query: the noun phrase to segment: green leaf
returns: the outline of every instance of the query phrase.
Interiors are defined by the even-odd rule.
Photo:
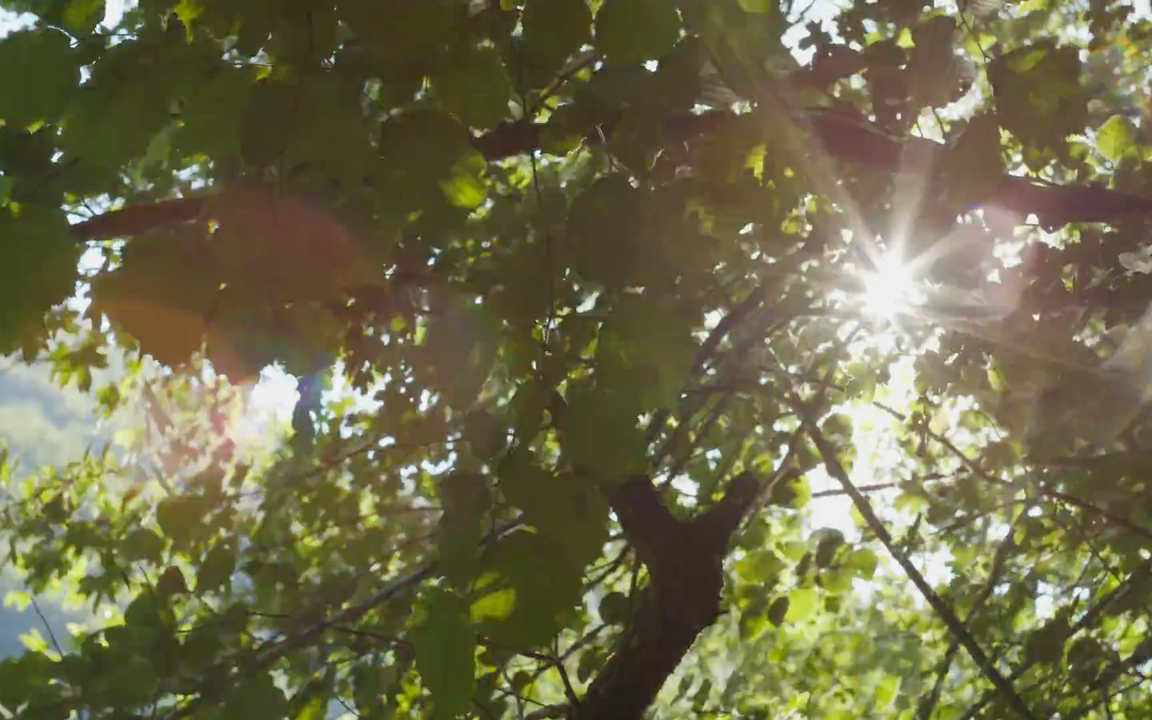
[[[80,79],[78,60],[64,33],[46,28],[13,32],[0,41],[0,117],[10,126],[23,127],[40,120],[53,121],[63,112]]]
[[[988,76],[993,88],[999,121],[1028,148],[1038,151],[1063,147],[1067,136],[1076,132],[1082,132],[1087,118],[1088,91],[1081,85],[1081,63],[1078,49],[1070,46],[1058,47],[1052,40],[1044,40],[1012,51],[992,61],[988,67]]]
[[[1095,140],[1096,147],[1103,156],[1109,160],[1115,162],[1130,149],[1136,146],[1138,131],[1131,119],[1121,115],[1113,115],[1101,126],[1097,132]]]
[[[659,91],[652,104],[664,109],[668,112],[685,112],[690,110],[701,95],[702,87],[701,73],[707,58],[707,51],[699,37],[687,36],[679,41],[671,53],[661,59],[655,78]]]
[[[576,677],[581,682],[587,682],[599,669],[604,661],[602,655],[595,647],[582,653],[577,664]]]
[[[504,447],[507,435],[507,428],[490,413],[482,408],[468,414],[463,431],[463,437],[468,443],[473,454],[480,458],[491,459],[500,453]]]
[[[203,11],[201,4],[204,0],[179,0],[173,10],[173,12],[185,26],[190,26],[193,22]]]
[[[953,207],[966,208],[989,197],[999,185],[1006,173],[1001,151],[999,123],[995,115],[982,114],[971,119],[955,143],[946,153],[941,166],[941,174],[953,203]]]
[[[66,28],[76,32],[83,33],[92,32],[105,16],[105,0],[71,0],[64,9],[62,20]]]
[[[763,586],[769,587],[775,583],[780,573],[784,568],[784,564],[776,554],[771,549],[760,549],[754,551],[737,561],[735,569],[741,580]]]
[[[308,80],[294,99],[294,119],[286,149],[286,162],[310,168],[309,173],[322,174],[348,185],[360,184],[371,166],[370,161],[373,150],[368,138],[369,126],[364,117],[359,95],[349,91],[347,84],[338,77],[328,74]]]
[[[641,261],[638,251],[637,237],[640,227],[640,197],[623,174],[614,174],[595,181],[576,198],[570,207],[566,229],[568,241],[573,247],[577,269],[583,277],[611,288],[620,288],[626,285]]]
[[[327,716],[327,705],[325,701],[327,698],[323,695],[318,695],[309,699],[306,703],[295,717],[295,720],[324,720]],[[293,698],[294,704],[299,701],[299,695]]]
[[[475,152],[470,145],[468,130],[448,114],[426,110],[418,110],[402,114],[383,123],[379,143],[379,151],[384,164],[383,171],[392,175],[385,187],[404,193],[428,184],[436,184],[449,177],[464,155]],[[411,199],[422,202],[411,209],[422,207],[423,198],[416,196]],[[412,188],[405,187],[413,184],[418,187]]]
[[[178,567],[172,566],[168,566],[157,580],[156,591],[160,596],[167,596],[177,594],[183,594],[188,592],[187,582],[182,571]]]
[[[287,354],[286,341],[290,342],[293,338],[285,337],[283,315],[261,308],[240,306],[233,310],[219,313],[214,319],[205,341],[208,358],[219,373],[238,384],[259,374],[261,370]]]
[[[846,592],[851,588],[854,575],[850,570],[841,567],[823,569],[819,574],[820,586],[827,592],[834,595]],[[834,601],[832,597],[826,600],[826,607],[828,607],[828,602]]]
[[[591,41],[592,14],[585,0],[528,0],[522,14],[523,39],[526,52],[547,70],[554,71],[560,67],[564,60],[586,43]]]
[[[816,608],[819,600],[819,592],[809,588],[797,588],[789,593],[787,610],[784,619],[789,622],[795,622],[803,620],[812,614]]]
[[[467,410],[477,398],[492,369],[498,348],[499,332],[497,321],[485,306],[461,302],[456,307],[448,310],[432,320],[425,337],[424,354],[432,380],[453,407]]]
[[[535,648],[548,643],[574,614],[582,596],[582,567],[576,564],[551,540],[535,533],[521,530],[504,537],[484,560],[484,573],[491,573],[492,589],[512,589],[515,593],[515,607],[504,620],[484,622],[483,632],[499,644],[515,650]]]
[[[505,620],[511,615],[516,606],[516,591],[512,588],[505,588],[497,591],[483,594],[470,605],[470,615],[471,619],[480,623]]]
[[[145,155],[153,137],[169,122],[169,110],[163,93],[159,93],[150,83],[140,78],[135,82],[97,81],[86,84],[73,94],[64,118],[64,128],[61,138],[61,145],[64,150],[101,170],[111,172]]]
[[[631,609],[630,603],[626,595],[622,592],[614,591],[604,596],[600,601],[598,611],[603,622],[610,624],[622,624],[628,621]]]
[[[864,580],[872,580],[878,565],[878,559],[876,555],[872,550],[865,548],[857,548],[852,551],[845,562],[845,567],[854,570],[857,576]]]
[[[818,532],[819,538],[815,555],[815,563],[817,568],[825,568],[830,565],[838,550],[844,545],[845,541],[844,535],[841,531],[834,529],[825,529]]]
[[[205,498],[198,496],[182,496],[178,495],[164,499],[157,505],[156,514],[158,523],[161,529],[172,541],[174,548],[181,549],[186,547],[198,536],[203,535],[206,530],[203,521],[211,506]]]
[[[126,558],[133,560],[145,560],[155,563],[160,563],[164,546],[164,541],[157,533],[148,528],[140,528],[130,533],[125,539],[122,548],[122,552]]]
[[[224,706],[224,712],[227,717],[246,718],[253,720],[279,720],[283,718],[288,703],[284,693],[276,685],[271,675],[262,673],[255,676],[246,677],[228,696]]]
[[[612,393],[583,384],[569,390],[567,416],[564,421],[563,446],[575,466],[607,480],[622,479],[628,475],[643,470],[645,458],[644,433],[637,426],[640,408],[634,397],[623,393]]]
[[[956,72],[958,60],[954,52],[954,44],[957,33],[957,21],[948,15],[934,15],[926,18],[912,28],[912,39],[915,46],[908,61],[907,68],[914,107],[935,107],[949,104],[956,84]]]
[[[253,86],[240,129],[239,139],[241,156],[246,163],[254,167],[265,167],[275,165],[284,159],[295,124],[296,116],[292,109],[298,101],[298,87],[284,82],[278,82],[265,78]],[[227,132],[227,125],[222,129]],[[208,112],[206,108],[202,112]]]
[[[739,0],[740,7],[747,12],[752,13],[761,14],[769,12],[776,4],[770,0]]]
[[[597,47],[614,63],[632,63],[658,59],[673,49],[680,35],[680,20],[674,3],[658,0],[604,0],[595,17],[595,34]]]
[[[830,438],[834,438],[838,444],[851,441],[853,430],[853,421],[849,415],[842,413],[835,413],[824,419],[821,424],[821,431]]]
[[[610,145],[613,153],[628,168],[638,173],[644,173],[650,168],[654,157],[661,145],[663,124],[663,118],[657,107],[628,108],[613,128]]]
[[[782,596],[775,599],[769,607],[767,615],[768,619],[774,626],[779,627],[783,624],[790,608],[790,599],[786,596]]]
[[[212,258],[202,251],[202,235],[191,229],[178,228],[135,241],[124,251],[122,264],[112,272],[103,274],[94,281],[91,294],[95,310],[108,316],[117,328],[127,332],[139,342],[142,350],[168,366],[176,366],[188,360],[201,347],[207,317],[218,290],[220,280],[212,265]]]
[[[217,590],[228,583],[235,569],[236,561],[236,553],[231,544],[226,542],[222,542],[215,545],[204,558],[197,572],[196,581],[196,592],[201,593]]]
[[[524,520],[565,550],[573,563],[582,567],[599,557],[608,538],[608,507],[603,495],[596,487],[573,474],[555,475],[518,458],[513,458],[501,465],[499,473],[500,488],[509,502],[524,511]]]
[[[0,284],[0,353],[12,352],[18,343],[26,347],[34,342],[38,345],[46,336],[44,316],[52,307],[65,301],[74,292],[77,274],[76,265],[80,255],[79,248],[70,235],[66,218],[59,209],[40,206],[21,206],[18,216],[13,214],[10,207],[0,211],[0,265],[7,274],[7,280]]]
[[[476,647],[475,632],[469,621],[467,602],[446,590],[432,589],[425,596],[424,619],[412,633],[411,639],[416,655],[416,668],[423,684],[433,697],[434,718],[452,718],[466,711],[470,705],[472,695],[476,686],[474,654]]]
[[[172,143],[182,151],[190,154],[200,152],[215,160],[233,157],[240,151],[241,133],[255,85],[252,72],[230,66],[218,68],[210,80],[194,85],[190,91],[181,113],[179,126]]]
[[[689,325],[678,314],[644,296],[628,295],[614,308],[602,328],[596,354],[596,375],[602,386],[609,390],[627,388],[638,397],[642,410],[674,405],[691,371],[696,349]]]
[[[438,536],[439,561],[441,571],[446,579],[458,590],[466,591],[477,568],[483,525],[491,500],[486,477],[478,473],[464,472],[454,472],[440,481],[438,489],[443,509]]]
[[[477,156],[469,155],[462,158],[451,170],[447,176],[440,182],[440,186],[449,202],[455,206],[468,209],[474,208],[483,203],[487,196],[487,188],[483,179],[483,164]]]
[[[483,48],[458,58],[439,73],[432,77],[432,84],[436,94],[448,110],[454,114],[466,125],[480,129],[489,129],[509,114],[509,102],[512,98],[512,85],[499,54],[493,48]]]
[[[1086,685],[1096,681],[1104,667],[1109,661],[1114,662],[1119,658],[1109,658],[1109,653],[1097,638],[1081,636],[1072,642],[1067,651],[1067,662],[1070,673],[1070,679],[1074,682]],[[1037,661],[1048,664],[1054,664],[1060,661],[1062,648],[1053,647],[1042,650],[1036,657]]]
[[[1042,627],[1029,635],[1025,644],[1025,656],[1028,661],[1051,665],[1059,663],[1063,658],[1065,641],[1069,638],[1070,628],[1066,617],[1059,616],[1049,621]]]

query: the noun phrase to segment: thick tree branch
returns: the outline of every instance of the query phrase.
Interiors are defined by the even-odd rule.
[[[1074,222],[1113,222],[1126,215],[1152,213],[1152,199],[1097,186],[1063,186],[1040,183],[1024,177],[1005,176],[996,187],[989,189],[987,204],[1005,209],[1022,216],[1036,215],[1044,225],[1058,226]],[[945,146],[926,138],[910,137],[903,140],[887,134],[863,118],[820,109],[799,112],[794,119],[813,134],[814,143],[833,160],[842,163],[853,163],[883,174],[900,173],[907,153],[935,153]],[[134,237],[161,226],[193,220],[200,215],[204,201],[203,197],[191,197],[123,208],[108,212],[73,226],[72,231],[78,241]],[[472,142],[489,162],[540,151],[546,125],[527,121],[504,122]],[[671,142],[681,142],[705,135],[721,134],[731,128],[741,116],[727,111],[710,111],[698,114],[677,114],[664,119],[664,135]],[[596,143],[612,129],[601,125],[588,130],[588,136]]]
[[[86,241],[135,237],[155,229],[178,223],[195,220],[202,212],[206,198],[202,196],[196,196],[170,200],[166,200],[144,205],[134,205],[106,212],[82,222],[75,224],[71,227],[72,235],[79,241]]]
[[[730,537],[764,486],[751,472],[733,478],[723,499],[705,514],[688,521],[673,517],[648,477],[636,476],[605,492],[638,556],[649,569],[650,582],[616,648],[580,703],[569,708],[569,720],[638,720],[654,700],[661,687],[693,644],[698,634],[717,618],[723,581],[722,564]]]
[[[1152,199],[1113,190],[1100,186],[1064,186],[1040,183],[1025,177],[1005,176],[996,187],[990,188],[988,203],[1025,216],[1034,213],[1043,224],[1060,225],[1075,222],[1112,222],[1127,214],[1152,212]],[[889,135],[862,117],[815,109],[798,113],[794,119],[813,134],[817,145],[833,160],[843,163],[854,163],[880,173],[893,174],[900,172],[908,153],[934,153],[944,149],[944,145],[925,138],[909,137],[903,140]],[[520,121],[499,126],[476,141],[476,147],[491,161],[535,151],[540,148],[544,125]],[[711,111],[706,113],[677,115],[665,119],[663,130],[667,138],[682,141],[701,136],[721,133],[733,126],[739,116],[726,111]]]

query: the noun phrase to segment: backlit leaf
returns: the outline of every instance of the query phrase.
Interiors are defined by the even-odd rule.
[[[1111,161],[1116,161],[1130,149],[1136,145],[1137,129],[1134,124],[1129,118],[1119,115],[1113,115],[1098,130],[1096,136],[1096,147],[1104,157]]]
[[[815,611],[819,598],[818,591],[808,588],[797,588],[788,594],[788,604],[784,619],[788,622],[795,622],[803,620],[810,616]]]

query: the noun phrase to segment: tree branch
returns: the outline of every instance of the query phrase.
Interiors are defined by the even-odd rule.
[[[1071,627],[1067,637],[1069,641],[1082,631],[1092,627],[1108,608],[1114,603],[1134,591],[1133,586],[1139,584],[1152,575],[1152,560],[1147,560],[1134,570],[1126,579],[1113,589],[1105,594],[1075,623]],[[966,711],[960,720],[973,720],[995,697],[995,691],[989,691],[984,694]],[[1013,681],[1023,676],[1038,660],[1025,660],[1012,673],[1008,678]]]
[[[730,537],[765,485],[749,472],[732,479],[725,495],[711,510],[691,520],[679,520],[670,513],[648,476],[636,476],[605,492],[638,556],[647,566],[651,580],[608,662],[592,682],[580,704],[569,707],[569,720],[639,720],[702,630],[712,624],[720,612],[719,601],[723,583],[722,563]]]
[[[72,225],[71,232],[78,242],[135,237],[160,227],[194,220],[200,216],[206,201],[204,195],[161,201],[144,205],[134,205],[106,212],[82,222]]]
[[[1113,222],[1126,214],[1152,214],[1152,198],[1146,198],[1096,185],[1055,185],[1042,183],[1026,178],[1006,175],[989,193],[988,205],[997,206],[1022,216],[1036,215],[1044,225],[1058,226],[1074,222]],[[794,119],[813,134],[813,140],[832,159],[841,163],[853,163],[883,174],[895,174],[900,172],[906,152],[939,152],[945,145],[920,137],[897,138],[889,135],[864,118],[818,108],[799,111]],[[108,212],[72,226],[72,232],[78,241],[134,237],[161,226],[193,220],[201,214],[204,197],[191,197],[128,207]],[[505,122],[473,140],[473,146],[490,162],[541,151],[546,124],[520,120]],[[700,136],[723,133],[742,118],[739,114],[714,109],[705,113],[671,115],[663,121],[664,136],[671,142],[684,142]],[[597,142],[611,131],[611,123],[588,128],[587,135]]]
[[[835,452],[821,432],[811,415],[804,408],[797,408],[806,432],[815,444],[828,473],[842,485],[868,526],[904,571],[950,632],[969,654],[985,676],[1020,718],[1032,720],[1036,717],[1011,684],[999,671],[954,612],[927,582],[919,571],[896,545],[887,529],[876,515],[867,499],[859,492],[836,457]]]
[[[393,597],[433,577],[437,566],[435,560],[429,560],[390,581],[370,596],[327,617],[311,623],[299,632],[265,644],[258,648],[231,679],[239,684],[252,674],[270,667],[280,658],[291,652],[312,646],[325,634],[335,628],[344,629]],[[192,716],[207,704],[206,696],[200,695],[164,715],[165,720],[176,720]],[[482,545],[489,545],[521,525],[522,519],[517,517],[499,523],[482,540]]]
[[[1009,522],[1007,531],[998,546],[994,556],[989,574],[983,586],[974,599],[964,619],[965,628],[975,620],[1001,580],[1008,557],[1017,547],[1014,538],[1016,530],[1014,522]],[[923,698],[917,713],[918,720],[930,720],[955,657],[959,650],[959,640],[953,636],[950,640],[939,668],[935,682],[929,694]],[[1029,506],[1025,506],[1017,516],[1017,520],[1026,514]]]

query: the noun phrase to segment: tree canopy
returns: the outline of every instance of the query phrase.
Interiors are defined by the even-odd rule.
[[[91,610],[91,622],[27,637],[28,651],[0,662],[0,714],[23,718],[571,718],[1146,718],[1152,715],[1152,505],[1149,437],[1142,407],[1151,369],[1152,139],[1147,130],[1152,21],[1111,0],[796,3],[742,0],[141,0],[108,27],[103,0],[0,0],[24,22],[0,40],[0,353],[51,366],[56,380],[95,396],[103,413],[137,412],[134,429],[68,463],[33,469],[4,461],[3,535],[9,563],[25,580],[18,602],[57,590]],[[282,445],[245,423],[247,389],[270,367],[296,378],[298,399]],[[125,358],[112,383],[100,370]]]

